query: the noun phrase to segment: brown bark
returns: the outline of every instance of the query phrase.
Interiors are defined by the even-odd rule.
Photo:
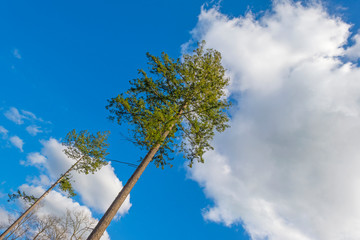
[[[123,203],[138,180],[159,149],[162,143],[166,138],[174,126],[175,122],[169,127],[169,129],[162,134],[161,141],[157,144],[149,151],[140,164],[124,186],[106,212],[100,220],[97,225],[87,239],[88,240],[99,240]],[[181,115],[186,107],[185,103],[175,117],[177,120]]]
[[[73,170],[73,169],[82,159],[81,157],[77,162],[70,167],[57,181],[45,192],[44,192],[42,196],[35,201],[17,220],[4,232],[0,235],[0,240],[3,240],[6,235],[9,234],[14,227],[21,222],[22,219],[32,211],[45,196],[49,194],[51,190],[55,188],[56,185],[60,183],[60,182],[69,172]]]

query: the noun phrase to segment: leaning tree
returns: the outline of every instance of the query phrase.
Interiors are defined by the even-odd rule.
[[[11,226],[7,228],[0,236],[0,240],[1,240],[15,228],[53,189],[59,184],[59,188],[65,192],[67,192],[69,196],[74,196],[75,194],[71,184],[71,172],[74,171],[85,174],[94,173],[106,165],[105,156],[108,154],[107,151],[108,144],[107,139],[109,132],[99,132],[96,134],[92,134],[85,130],[78,133],[74,130],[70,131],[62,143],[65,147],[63,151],[70,158],[75,160],[75,163],[64,173],[38,198],[30,196],[23,192],[18,191],[18,193],[9,195],[10,198],[22,198],[31,203],[27,210],[18,217]]]
[[[221,63],[221,55],[218,51],[211,49],[205,49],[205,42],[201,42],[191,55],[184,55],[182,59],[173,59],[164,53],[159,57],[148,54],[149,74],[142,70],[138,70],[140,77],[130,82],[131,87],[127,92],[109,100],[107,108],[110,112],[110,119],[114,120],[119,124],[127,123],[132,141],[142,149],[149,151],[140,164],[97,225],[88,239],[100,239],[100,238],[137,181],[149,163],[153,161],[157,167],[164,167],[172,159],[171,154],[175,151],[180,151],[189,162],[190,168],[194,161],[204,162],[203,154],[208,150],[213,149],[210,143],[216,131],[223,132],[227,127],[228,117],[226,113],[229,106],[224,89],[230,81],[225,75],[225,70]]]

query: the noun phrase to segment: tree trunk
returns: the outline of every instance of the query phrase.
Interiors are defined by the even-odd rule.
[[[119,193],[104,215],[103,216],[87,239],[88,240],[99,240],[123,203],[138,180],[159,149],[162,143],[158,143],[149,151],[140,164]],[[163,133],[161,138],[161,142],[164,141],[174,126],[175,122],[169,127],[169,129]],[[177,119],[180,117],[187,105],[185,103],[180,109],[180,111],[176,114],[175,119]]]
[[[69,172],[73,170],[73,168],[82,160],[82,156],[78,161],[69,168],[50,188],[39,198],[21,215],[7,230],[0,235],[0,240],[3,240],[6,235],[9,234],[14,227],[21,222],[22,219],[31,212],[46,195],[48,195],[51,190],[55,188],[56,185],[60,183],[60,182]]]

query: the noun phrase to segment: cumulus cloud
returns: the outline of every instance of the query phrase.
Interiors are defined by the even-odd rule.
[[[73,185],[75,190],[79,195],[85,204],[100,212],[105,212],[117,195],[123,186],[121,181],[117,178],[111,165],[109,164],[94,174],[85,175],[74,172],[72,174],[74,182]],[[74,162],[74,161],[66,157],[63,151],[64,146],[55,139],[50,139],[50,140],[42,142],[43,146],[42,153],[48,160],[43,164],[48,171],[51,178],[56,179],[61,174],[65,172]],[[119,216],[127,213],[131,206],[131,204],[128,197],[118,212]]]
[[[10,141],[15,147],[19,148],[22,153],[23,151],[23,147],[24,143],[22,139],[17,136],[12,136],[11,138],[10,136]]]
[[[31,125],[27,127],[26,126],[26,130],[30,135],[35,136],[39,133],[43,132],[40,128],[40,127],[35,125]]]
[[[360,238],[359,226],[360,222],[360,147],[360,68],[355,64],[344,59],[357,59],[360,55],[358,44],[359,34],[355,35],[356,44],[347,48],[350,25],[338,17],[332,16],[319,4],[303,4],[284,1],[274,1],[272,10],[259,17],[249,13],[244,16],[232,18],[220,13],[218,9],[202,10],[196,28],[192,31],[193,41],[206,40],[207,46],[219,50],[223,56],[223,62],[231,78],[230,95],[237,103],[232,109],[231,130],[215,137],[214,145],[216,150],[207,154],[205,164],[196,164],[189,172],[189,176],[202,186],[206,195],[214,201],[214,205],[204,209],[204,217],[209,220],[229,225],[241,223],[253,239],[288,240],[328,239],[332,240],[345,239],[354,240]]]

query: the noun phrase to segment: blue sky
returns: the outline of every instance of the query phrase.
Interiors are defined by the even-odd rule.
[[[356,125],[358,106],[352,101],[360,96],[356,82],[359,48],[352,36],[356,36],[360,20],[357,14],[360,4],[356,1],[324,1],[324,7],[310,5],[302,6],[290,3],[274,3],[264,0],[223,0],[217,9],[213,4],[201,0],[147,1],[31,1],[4,1],[0,3],[0,79],[0,125],[8,131],[0,136],[0,154],[2,161],[0,172],[0,207],[10,212],[16,209],[16,203],[7,204],[7,194],[17,189],[23,184],[35,185],[31,179],[42,174],[52,178],[56,172],[51,166],[30,164],[29,154],[39,152],[51,161],[46,153],[46,144],[51,138],[59,141],[72,129],[96,131],[111,130],[109,159],[136,163],[144,153],[139,151],[121,136],[124,129],[107,120],[106,101],[129,88],[128,81],[136,77],[137,69],[146,67],[146,51],[158,56],[163,51],[174,57],[180,57],[183,43],[206,39],[209,45],[223,52],[225,66],[233,82],[229,90],[239,104],[232,108],[234,131],[215,138],[216,151],[207,156],[210,162],[207,169],[197,165],[189,172],[181,157],[175,159],[173,168],[157,169],[150,165],[132,192],[128,211],[110,225],[108,232],[112,239],[249,239],[289,239],[289,235],[278,235],[273,232],[292,232],[280,224],[279,229],[261,221],[256,207],[247,205],[254,199],[267,205],[277,218],[294,226],[294,239],[337,239],[330,233],[333,222],[323,225],[314,222],[315,230],[302,222],[316,217],[305,211],[302,219],[295,218],[289,209],[301,206],[309,206],[318,200],[313,193],[329,188],[338,189],[326,178],[331,172],[327,166],[336,166],[341,159],[356,159],[359,153],[350,146],[360,138],[356,133],[360,128]],[[301,160],[327,158],[312,148],[316,146],[332,156],[331,147],[336,146],[343,150],[327,164],[320,163],[313,168],[320,170],[313,176],[308,171],[307,161],[300,166],[277,161],[273,159],[291,159],[299,153],[293,146],[298,144],[310,154],[301,156]],[[308,185],[296,185],[304,176],[315,179],[320,188],[307,193],[309,197],[298,203],[291,197],[305,193],[300,190],[287,195],[282,192],[292,187],[281,185],[289,180],[301,190]],[[113,162],[109,171],[124,184],[135,168]],[[352,140],[325,143],[326,133],[317,124],[318,118],[335,128],[330,137]],[[103,210],[97,209],[85,200],[88,193],[83,192],[73,200],[90,209],[94,217],[101,218]],[[285,119],[280,117],[283,113],[298,117],[304,112],[290,112],[283,102],[290,102],[297,109],[306,109],[307,118]],[[271,169],[276,168],[289,172],[294,166],[305,171],[295,179]],[[223,182],[211,173],[223,165],[229,181]],[[355,220],[346,225],[341,233],[357,239],[353,227]],[[237,126],[247,126],[245,122],[258,127],[264,132],[238,130]],[[240,174],[252,176],[271,175],[274,182],[260,178],[237,178]],[[307,30],[297,36],[288,33],[301,24]],[[252,19],[244,15],[253,12],[253,19],[262,23],[253,25],[242,20]],[[238,145],[250,147],[240,153],[227,149]],[[331,69],[313,75],[305,63],[318,69]],[[334,60],[332,67],[319,65],[325,58]],[[312,143],[293,141],[294,136],[304,139],[312,138]],[[350,82],[344,86],[335,81],[342,76]],[[247,71],[248,63],[257,63],[260,68]],[[327,207],[338,207],[340,200],[332,199]],[[338,181],[347,184],[358,181],[356,177]],[[300,77],[317,80],[297,83]],[[344,97],[330,89],[342,89]],[[261,150],[270,153],[259,156],[254,154]],[[322,82],[318,79],[333,79],[334,83]],[[314,100],[306,105],[303,100],[309,97]],[[299,122],[300,128],[293,128],[293,122]],[[285,153],[280,146],[287,146],[289,153]],[[269,171],[265,172],[258,166],[267,166]],[[238,184],[239,188],[233,189],[226,186]],[[275,207],[279,202],[283,203],[283,209]],[[349,164],[357,169],[356,163],[349,160]],[[339,210],[339,217],[349,216]],[[279,55],[271,53],[268,49],[275,49]],[[256,51],[262,46],[266,46],[262,52]],[[281,136],[280,141],[268,141]],[[333,118],[333,111],[341,115]],[[359,215],[353,215],[348,219],[356,219]],[[329,191],[329,197],[338,192]],[[271,27],[274,21],[279,28]],[[254,40],[265,39],[261,44]],[[350,202],[357,197],[347,197]],[[246,34],[255,38],[246,39]],[[247,201],[238,201],[243,196]],[[318,33],[319,37],[310,38]]]

